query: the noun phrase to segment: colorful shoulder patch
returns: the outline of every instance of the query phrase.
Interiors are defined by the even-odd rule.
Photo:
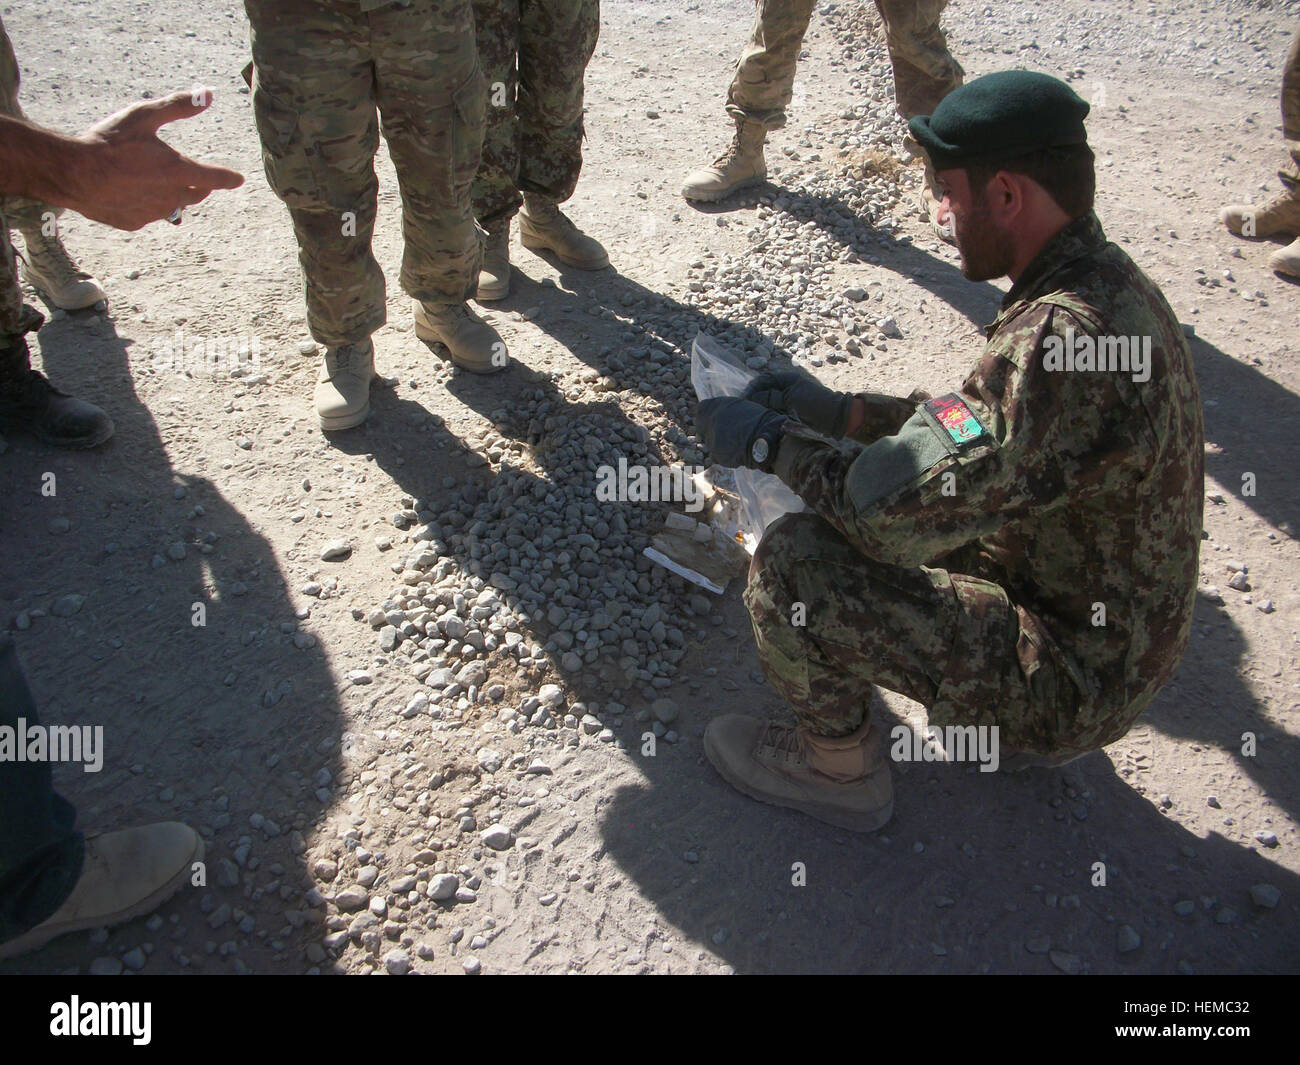
[[[990,434],[959,394],[951,393],[927,400],[922,405],[923,409],[947,434],[952,445],[961,450],[989,442]]]

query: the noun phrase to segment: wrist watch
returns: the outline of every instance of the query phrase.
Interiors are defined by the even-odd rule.
[[[751,445],[750,458],[753,466],[761,471],[770,473],[785,430],[786,419],[782,419],[771,427],[760,432],[754,439]]]

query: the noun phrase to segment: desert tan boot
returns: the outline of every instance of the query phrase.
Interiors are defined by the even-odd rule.
[[[1300,191],[1288,187],[1261,206],[1247,205],[1228,205],[1219,212],[1219,220],[1234,234],[1250,238],[1265,239],[1277,235],[1300,236]]]
[[[1268,264],[1273,271],[1279,274],[1300,279],[1300,236],[1286,247],[1277,251],[1270,256]]]
[[[415,331],[420,339],[434,347],[434,353],[443,358],[442,350],[446,351],[453,364],[475,374],[491,374],[504,369],[510,364],[506,346],[498,332],[470,309],[466,303],[446,304],[426,304],[416,301],[414,309]]]
[[[191,828],[178,822],[162,822],[87,838],[82,873],[69,897],[56,912],[38,926],[0,946],[0,958],[9,958],[38,948],[58,936],[74,932],[111,926],[150,913],[192,878],[192,865],[204,857],[204,842]]]
[[[315,404],[322,430],[335,431],[354,427],[364,422],[370,411],[369,389],[375,376],[373,343],[368,339],[362,343],[343,345],[326,350],[322,363],[315,392]]]
[[[574,223],[560,211],[555,203],[535,194],[525,193],[523,207],[519,215],[521,244],[530,250],[551,252],[565,265],[581,269],[592,270],[601,269],[609,265],[608,254],[599,242],[580,231]]]
[[[510,292],[511,268],[509,255],[510,219],[506,218],[487,231],[475,298],[479,301],[491,301],[504,299]]]
[[[758,801],[799,810],[819,820],[854,831],[865,832],[877,830],[889,821],[893,808],[892,782],[879,731],[868,722],[848,737],[818,736],[801,726],[794,728],[761,721],[748,716],[732,714],[713,719],[704,736],[705,754],[723,778],[734,787]]]
[[[760,123],[747,119],[737,119],[736,132],[730,145],[710,166],[694,170],[686,176],[681,192],[687,200],[709,202],[718,201],[741,189],[764,182],[768,178],[763,149],[766,137],[766,128]]]
[[[47,236],[39,229],[22,230],[26,246],[23,270],[24,279],[55,307],[64,310],[81,310],[106,299],[106,294],[97,280],[76,265],[57,236]]]

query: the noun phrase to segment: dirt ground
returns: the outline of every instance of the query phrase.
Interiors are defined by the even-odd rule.
[[[950,390],[968,371],[1005,285],[971,284],[908,207],[919,171],[906,167],[873,221],[843,210],[830,228],[823,194],[863,159],[847,134],[880,134],[892,107],[882,40],[869,3],[826,4],[813,16],[788,127],[770,137],[771,184],[717,208],[695,209],[678,196],[684,172],[711,159],[729,135],[722,96],[753,15],[743,0],[605,0],[601,41],[587,75],[587,163],[569,213],[608,247],[615,269],[588,276],[561,270],[514,245],[516,292],[492,313],[521,366],[486,382],[450,376],[415,339],[396,278],[400,247],[396,181],[383,150],[377,254],[389,277],[389,324],[375,338],[384,387],[364,428],[325,440],[310,405],[315,377],[288,214],[267,187],[241,69],[248,24],[231,0],[166,4],[87,2],[4,7],[32,119],[72,131],[133,100],[203,83],[217,92],[211,112],[164,134],[179,149],[241,169],[248,183],[189,211],[185,223],[125,235],[69,216],[64,241],[111,294],[108,312],[55,315],[39,333],[40,360],[57,384],[110,410],[118,436],[92,454],[55,454],[14,436],[0,454],[0,623],[14,632],[47,723],[103,724],[107,754],[100,774],[61,765],[55,779],[90,829],[183,818],[208,840],[207,887],[184,890],[149,919],[61,940],[0,972],[1280,972],[1300,968],[1300,623],[1300,415],[1296,288],[1267,270],[1268,244],[1236,240],[1215,219],[1222,203],[1266,199],[1282,159],[1277,98],[1283,60],[1300,2],[954,0],[945,17],[951,50],[971,76],[1019,65],[1065,77],[1090,101],[1102,225],[1158,284],[1189,328],[1205,408],[1207,493],[1201,583],[1192,642],[1177,675],[1128,737],[1062,770],[1007,775],[942,764],[897,765],[895,819],[878,835],[858,836],[740,797],[707,764],[699,737],[713,714],[782,712],[759,671],[737,580],[705,610],[680,583],[629,566],[634,594],[655,601],[683,639],[663,684],[488,657],[489,681],[505,690],[461,716],[403,715],[422,686],[409,656],[381,650],[366,615],[389,596],[407,536],[390,518],[416,500],[433,513],[491,492],[509,461],[544,494],[566,467],[547,465],[556,430],[536,427],[539,396],[575,423],[641,430],[650,453],[693,460],[687,366],[695,330],[761,329],[741,313],[725,322],[706,266],[752,254],[753,234],[773,212],[811,220],[831,249],[822,286],[869,288],[903,335],[849,360],[822,334],[810,351],[828,383],[877,391]],[[243,377],[167,369],[179,330],[186,344],[256,344],[261,363]],[[562,685],[566,707],[547,728],[507,715],[549,682]],[[678,704],[677,739],[641,753],[651,697]],[[643,506],[628,523],[646,544],[668,507]],[[432,902],[425,888],[439,875],[457,876],[462,901]],[[500,821],[513,833],[504,851],[484,846],[480,831]],[[321,562],[322,546],[339,538],[354,544],[347,559]],[[523,639],[556,646],[541,611]],[[891,695],[890,712],[919,725],[921,709]]]

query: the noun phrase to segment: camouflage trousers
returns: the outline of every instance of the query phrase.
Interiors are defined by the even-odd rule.
[[[800,723],[819,735],[843,736],[855,731],[866,720],[873,684],[897,692],[927,707],[930,726],[998,726],[1001,746],[1046,754],[1074,749],[1070,740],[1077,735],[1079,696],[1061,666],[1022,624],[1022,613],[996,581],[939,568],[901,568],[868,559],[848,544],[829,524],[813,513],[789,514],[768,528],[753,559],[745,595],[764,674],[777,692],[788,701]]]
[[[50,211],[56,215],[61,212],[40,202],[14,197],[0,198],[0,391],[4,391],[6,383],[16,382],[24,377],[29,366],[27,349],[22,337],[39,328],[44,319],[34,308],[24,305],[15,255],[9,228],[11,223],[22,229],[39,229]],[[15,118],[25,118],[17,101],[20,74],[10,39],[0,21],[0,112]]]
[[[761,123],[770,130],[785,126],[785,110],[792,98],[795,69],[816,0],[757,0],[757,18],[748,44],[739,61],[728,95],[727,112],[736,118],[747,118]],[[948,0],[875,0],[885,31],[894,78],[898,111],[904,119],[931,112],[941,99],[962,83],[963,70],[950,54],[939,21]]]
[[[254,66],[253,105],[268,183],[289,209],[299,247],[311,336],[330,347],[363,341],[386,321],[384,276],[370,249],[378,202],[374,162],[381,121],[402,195],[403,254],[400,281],[406,293],[423,302],[447,304],[467,299],[475,289],[482,251],[471,209],[470,188],[481,154],[486,89],[477,63],[471,0],[413,0],[406,6],[390,4],[364,14],[357,0],[246,0]]]
[[[473,0],[479,58],[488,86],[488,108],[482,160],[473,185],[474,214],[486,229],[515,214],[522,202],[521,191],[540,194],[558,203],[568,199],[576,187],[582,164],[584,74],[599,37],[599,0]]]
[[[1293,188],[1300,186],[1300,25],[1293,35],[1284,70],[1281,97],[1281,107],[1284,135],[1290,159],[1286,167],[1280,172],[1280,176],[1287,185]]]

